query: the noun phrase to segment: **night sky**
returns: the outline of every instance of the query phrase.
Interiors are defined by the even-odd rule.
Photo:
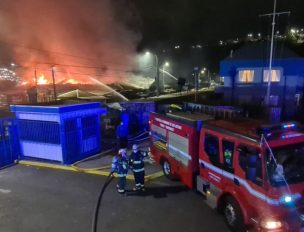
[[[259,14],[271,13],[273,9],[273,0],[212,0],[155,0],[151,1],[143,0],[131,0],[138,12],[137,18],[138,20],[137,25],[142,35],[141,47],[154,47],[152,46],[179,44],[188,45],[198,43],[211,42],[245,36],[249,32],[257,33],[261,31],[266,24],[270,24],[269,19],[260,19]],[[304,0],[278,0],[277,7],[277,11],[291,11],[291,16],[280,16],[278,23],[278,28],[282,30],[286,29],[286,26],[304,26],[304,17],[303,13],[304,7]]]
[[[271,13],[273,9],[273,0],[155,0],[54,0],[50,1],[22,0],[17,1],[1,0],[0,5],[0,55],[0,64],[9,66],[12,61],[24,67],[19,74],[26,80],[33,80],[33,67],[38,63],[47,65],[40,67],[39,74],[50,76],[50,72],[45,71],[49,64],[55,64],[61,68],[56,71],[65,79],[66,73],[73,74],[76,79],[86,82],[87,74],[94,75],[106,82],[123,79],[130,76],[130,68],[137,56],[148,50],[158,56],[159,64],[170,62],[170,71],[177,76],[192,76],[193,67],[206,67],[213,72],[219,72],[219,62],[230,54],[231,50],[237,49],[242,43],[228,43],[223,46],[219,46],[220,40],[243,38],[249,33],[262,33],[263,37],[271,34],[271,17],[259,18],[260,14]],[[292,11],[290,16],[279,16],[276,25],[281,34],[291,27],[304,28],[304,0],[278,0],[277,11]],[[174,45],[180,45],[180,49],[175,49]],[[90,66],[103,68],[94,69]]]

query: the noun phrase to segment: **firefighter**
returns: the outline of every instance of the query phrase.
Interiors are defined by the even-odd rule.
[[[144,184],[145,179],[144,160],[144,159],[147,154],[142,152],[139,150],[139,146],[136,144],[135,143],[132,147],[132,152],[129,159],[129,162],[133,172],[135,181],[135,186],[133,190],[135,191],[140,190],[145,191],[145,182]]]
[[[125,193],[126,178],[128,171],[128,162],[127,153],[125,149],[119,149],[118,155],[114,156],[112,160],[112,167],[111,171],[117,173],[118,178],[119,178],[117,186],[117,189],[118,193],[122,194]]]

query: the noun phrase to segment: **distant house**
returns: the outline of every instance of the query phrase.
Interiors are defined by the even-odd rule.
[[[267,91],[269,72],[269,44],[261,43],[253,43],[247,44],[234,52],[231,52],[230,56],[220,63],[220,73],[224,80],[224,86],[216,90],[223,93],[225,100],[231,104],[242,105],[263,105]],[[274,49],[273,64],[271,73],[270,104],[273,106],[280,107],[284,117],[288,118],[294,115],[302,106],[302,102],[304,86],[304,58],[299,56],[289,49],[282,45],[278,44]]]

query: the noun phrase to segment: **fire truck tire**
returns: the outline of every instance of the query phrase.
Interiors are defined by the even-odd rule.
[[[172,175],[172,171],[170,162],[168,160],[164,159],[162,162],[162,166],[163,172],[166,177],[171,180],[176,180],[176,177]]]
[[[223,209],[223,213],[225,218],[226,223],[232,232],[245,232],[247,231],[246,227],[244,223],[243,215],[240,207],[237,201],[232,197],[229,196],[225,198],[225,200]]]

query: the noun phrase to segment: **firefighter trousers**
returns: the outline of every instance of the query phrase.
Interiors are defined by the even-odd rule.
[[[145,177],[145,171],[142,171],[138,172],[134,172],[134,176],[136,188],[140,188],[144,187]]]
[[[118,185],[117,188],[118,186],[118,191],[119,193],[123,193],[125,192],[126,180],[126,176],[122,176],[124,177],[119,177],[118,181]]]

